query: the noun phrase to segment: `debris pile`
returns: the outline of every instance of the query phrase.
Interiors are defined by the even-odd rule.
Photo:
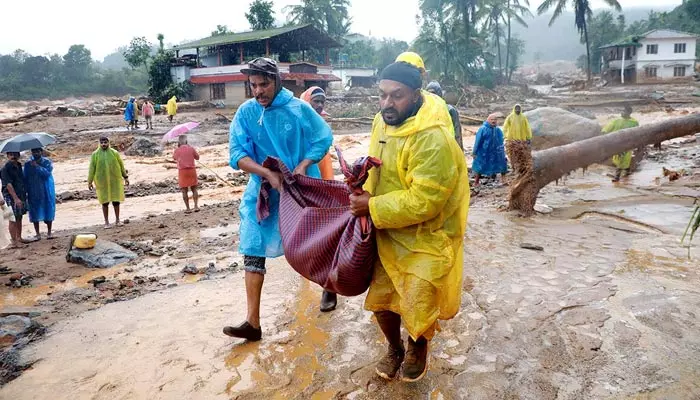
[[[144,137],[138,137],[134,142],[126,151],[125,154],[131,156],[153,157],[159,155],[163,154],[163,149],[161,145],[154,141]]]

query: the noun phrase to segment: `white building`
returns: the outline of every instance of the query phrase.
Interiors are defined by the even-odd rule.
[[[698,36],[673,30],[660,29],[648,32],[643,35],[628,37],[609,45],[601,47],[602,51],[602,74],[617,83],[648,83],[666,81],[692,79],[696,63],[695,56]]]

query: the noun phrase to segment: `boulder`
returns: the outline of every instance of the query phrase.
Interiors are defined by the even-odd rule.
[[[28,337],[33,334],[40,334],[44,332],[44,327],[36,322],[31,320],[30,318],[18,315],[11,315],[9,316],[0,318],[0,348],[11,346],[18,340],[25,337]]]
[[[136,259],[139,255],[113,242],[98,240],[94,248],[90,249],[70,249],[66,257],[68,262],[80,264],[84,265],[90,268],[108,268]]]
[[[528,119],[533,132],[533,150],[541,150],[564,145],[601,135],[601,127],[597,122],[559,108],[549,107],[545,107],[526,112],[525,115]]]

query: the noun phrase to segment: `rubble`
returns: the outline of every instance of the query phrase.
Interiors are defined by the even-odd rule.
[[[154,141],[144,137],[138,137],[134,142],[126,151],[125,154],[131,156],[153,157],[159,155],[163,154],[163,149],[161,145]]]

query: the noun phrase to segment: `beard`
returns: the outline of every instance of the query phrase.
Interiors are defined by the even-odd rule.
[[[392,126],[396,126],[400,125],[413,114],[413,110],[407,110],[402,113],[392,107],[381,110],[382,118],[386,124]]]

